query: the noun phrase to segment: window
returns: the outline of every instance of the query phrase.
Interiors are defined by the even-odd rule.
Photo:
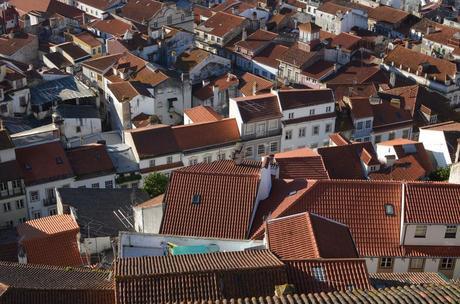
[[[260,144],[259,146],[258,144],[257,150],[257,154],[260,155],[264,155],[265,153],[265,146],[264,144]]]
[[[271,153],[275,153],[278,152],[278,142],[271,142],[270,145],[270,151]]]
[[[315,109],[310,109],[310,112],[309,110],[310,115],[315,115]]]
[[[388,136],[388,139],[391,140],[395,139],[395,133],[394,132],[390,132]]]
[[[402,137],[405,138],[409,138],[409,130],[403,130]]]
[[[299,131],[299,137],[305,137],[306,135],[306,128],[304,127],[302,128],[300,128]]]
[[[4,203],[3,206],[4,212],[8,212],[11,211],[11,206],[10,202],[6,202],[8,203]]]
[[[246,134],[251,135],[249,134],[254,134],[254,124],[247,124],[246,127]]]
[[[377,143],[381,142],[381,135],[376,135],[375,138],[375,143]]]
[[[288,140],[292,139],[292,130],[287,130],[285,134],[285,139]]]
[[[409,260],[411,261],[410,262],[409,269],[412,270],[423,270],[424,268],[424,261],[426,261],[422,258],[413,258]]]
[[[27,221],[28,220],[24,217],[19,219],[19,223],[23,223]]]
[[[457,226],[453,225],[449,225],[447,226],[446,227],[445,238],[456,238],[457,228]]]
[[[312,273],[314,278],[318,281],[322,282],[326,282],[326,279],[324,271],[322,267],[320,266],[315,266],[313,267],[312,268]]]
[[[99,183],[93,183],[91,186],[91,188],[99,188]]]
[[[357,127],[357,130],[361,130],[363,127],[363,122],[358,122],[357,125],[356,129]]]
[[[367,129],[371,128],[371,120],[366,120],[365,124],[365,128]]]
[[[199,162],[198,161],[195,157],[194,159],[190,159],[189,161],[189,165],[195,165]]]
[[[149,163],[149,167],[155,167],[155,160],[153,159],[154,160],[150,160]]]
[[[294,117],[294,113],[289,113],[288,116],[289,119],[293,119]]]
[[[319,126],[314,126],[313,128],[312,135],[318,135],[319,133]]]
[[[395,215],[394,208],[395,207],[391,204],[385,204],[385,214],[387,215],[391,215],[389,216]]]
[[[16,203],[16,209],[23,209],[24,207],[24,202],[21,198],[20,200],[17,200]]]
[[[380,268],[387,269],[388,269],[392,268],[393,264],[393,260],[392,258],[384,257],[380,259]]]
[[[278,128],[278,121],[276,120],[270,120],[269,123],[269,130],[273,130]]]
[[[40,198],[39,193],[38,191],[31,191],[30,194],[30,198],[32,202],[40,201],[39,200]]]
[[[226,153],[222,153],[218,154],[218,160],[225,160],[226,158]]]
[[[12,183],[13,188],[20,188],[21,186],[21,180],[13,180]]]
[[[212,161],[212,156],[208,155],[210,156],[204,156],[203,159],[203,163],[211,163]]]
[[[443,270],[452,270],[454,265],[454,261],[453,258],[442,258],[440,264],[440,269]]]
[[[111,180],[107,181],[105,181],[105,188],[110,189],[114,188],[113,187],[113,181]]]
[[[310,146],[311,149],[314,149],[318,147],[318,143],[312,143]]]
[[[197,205],[201,203],[201,198],[200,194],[194,194],[192,197],[192,204],[193,204]]]
[[[82,127],[78,126],[76,128],[76,133],[80,133],[81,132],[81,128]]]
[[[55,208],[51,209],[48,211],[49,216],[56,215],[57,213],[57,209]]]
[[[332,124],[326,124],[325,132],[328,133],[332,132]]]
[[[167,164],[171,164],[173,161],[173,157],[172,156],[168,156],[167,159]]]
[[[252,157],[253,155],[253,147],[246,147],[245,153],[245,157]]]
[[[415,232],[414,237],[417,238],[424,238],[426,237],[427,227],[426,225],[417,225],[415,229]]]
[[[327,106],[326,109],[326,113],[332,112],[331,111],[331,106]]]
[[[32,215],[34,219],[37,219],[41,217],[41,212],[39,211],[34,211]]]
[[[6,221],[5,224],[7,227],[13,227],[14,224],[13,221],[9,220],[11,221]]]

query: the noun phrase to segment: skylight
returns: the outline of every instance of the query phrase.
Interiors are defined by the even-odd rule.
[[[192,204],[200,204],[201,200],[201,198],[200,194],[194,194],[192,198]]]
[[[389,215],[393,215],[395,214],[394,210],[394,206],[391,204],[385,204],[385,214],[391,216]]]

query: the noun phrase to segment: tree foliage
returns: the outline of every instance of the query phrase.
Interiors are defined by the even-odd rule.
[[[432,181],[446,181],[449,179],[450,173],[450,167],[443,167],[445,168],[440,168],[434,171],[430,174],[429,179]]]
[[[169,179],[165,174],[155,172],[150,174],[145,178],[144,185],[144,191],[145,191],[152,197],[154,197],[163,194],[166,190],[166,189]]]

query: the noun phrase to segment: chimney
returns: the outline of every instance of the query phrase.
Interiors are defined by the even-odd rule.
[[[247,35],[246,28],[243,28],[242,33],[242,39],[240,40],[245,41],[247,39]]]
[[[258,85],[256,81],[255,80],[252,86],[252,95],[256,95],[257,91]]]

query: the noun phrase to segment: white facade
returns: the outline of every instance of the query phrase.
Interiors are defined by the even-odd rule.
[[[110,12],[114,11],[117,6],[121,4],[122,0],[115,1],[111,1],[113,2],[110,8],[104,10],[99,8],[94,7],[84,2],[86,1],[80,1],[76,0],[75,2],[74,0],[74,6],[83,11],[87,14],[94,17],[101,19],[104,19],[107,15]]]
[[[89,135],[102,132],[101,118],[62,118],[62,123],[58,124],[61,134],[67,138],[79,137],[83,137]]]
[[[59,180],[41,184],[26,186],[26,194],[28,205],[29,218],[33,219],[47,216],[57,214],[56,203],[56,196],[55,189],[57,188],[70,187],[74,181],[73,177]]]
[[[75,179],[75,180],[72,184],[72,188],[83,188],[81,187],[88,188],[114,188],[115,186],[115,181],[116,175],[114,172],[113,174],[109,174],[101,176],[94,177],[81,179]]]
[[[200,83],[201,81],[209,79],[210,77],[223,75],[231,70],[231,62],[229,59],[210,53],[208,57],[204,60],[199,63],[195,66],[189,71],[190,79],[191,83],[194,84]]]
[[[354,9],[350,9],[349,11],[343,12],[338,12],[335,14],[331,14],[320,10],[316,10],[315,17],[315,23],[323,29],[323,30],[337,35],[343,32],[348,32],[355,26],[360,28],[367,29],[368,27],[368,16],[366,12],[360,10]]]
[[[146,207],[133,207],[134,217],[134,227],[136,232],[143,233],[159,233],[160,228],[163,216],[163,208],[164,208],[163,204],[159,204],[154,206]]]
[[[287,151],[306,147],[315,148],[329,145],[329,135],[334,132],[335,126],[335,115],[327,118],[315,118],[315,116],[325,114],[334,113],[335,109],[334,102],[317,105],[287,110],[283,110],[283,131],[281,139],[281,151]],[[289,120],[294,120],[299,118],[299,121],[294,123],[290,123]],[[305,117],[304,121],[301,120]]]
[[[435,160],[438,167],[445,167],[451,165],[452,161],[444,134],[444,132],[440,131],[426,129],[420,128],[419,141],[423,143],[425,150],[429,152]]]

